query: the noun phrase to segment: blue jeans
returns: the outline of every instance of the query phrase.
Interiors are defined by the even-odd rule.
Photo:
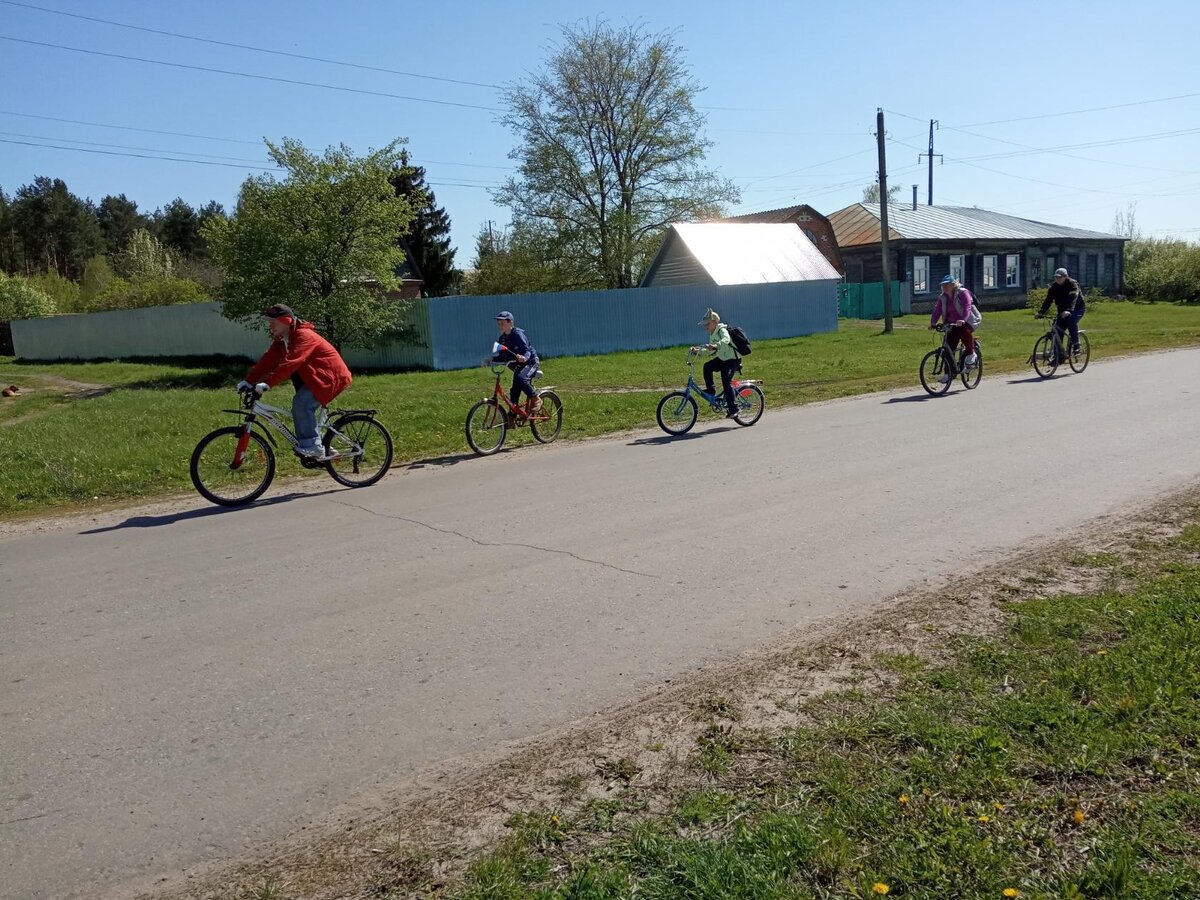
[[[1071,342],[1069,349],[1073,350],[1079,347],[1078,325],[1086,310],[1085,305],[1081,302],[1077,302],[1074,310],[1068,318],[1064,320],[1060,316],[1058,323],[1060,330],[1065,329],[1069,334]]]
[[[293,422],[300,449],[317,449],[321,446],[318,439],[316,415],[320,405],[310,389],[305,385],[296,390],[292,405]]]

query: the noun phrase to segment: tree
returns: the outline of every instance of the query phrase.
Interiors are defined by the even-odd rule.
[[[415,213],[410,230],[405,237],[413,262],[424,280],[424,292],[426,296],[445,296],[458,291],[463,273],[454,268],[455,251],[450,246],[450,220],[444,208],[438,207],[433,193],[426,184],[424,167],[411,165],[407,150],[402,150],[400,155],[401,167],[391,176],[391,182],[398,196],[405,198]]]
[[[1133,201],[1128,203],[1124,211],[1118,209],[1115,213],[1111,230],[1113,234],[1133,239],[1139,239],[1141,234],[1136,225],[1136,214],[1137,202]]]
[[[879,186],[878,182],[872,182],[863,188],[863,203],[878,203],[880,195]],[[894,185],[888,188],[888,204],[892,205],[896,203],[898,199],[900,189],[900,185]]]
[[[120,194],[104,196],[97,209],[97,217],[105,245],[105,251],[110,260],[115,260],[124,249],[133,233],[139,229],[149,229],[151,225],[150,219],[138,211],[137,203]]]
[[[24,268],[27,273],[52,270],[65,277],[79,279],[88,260],[103,248],[103,239],[94,206],[72,194],[62,180],[40,177],[18,189],[11,206],[12,223],[21,241]]]
[[[13,217],[12,202],[2,189],[0,190],[0,271],[14,273],[23,269],[24,256]]]
[[[152,279],[170,277],[175,273],[176,261],[173,253],[162,245],[150,232],[144,229],[139,229],[132,234],[125,248],[115,261],[115,269],[120,276],[127,279]]]
[[[374,346],[401,331],[406,303],[388,295],[400,286],[394,271],[405,259],[396,238],[408,230],[414,213],[406,198],[398,197],[388,178],[400,164],[399,140],[359,158],[344,144],[317,156],[293,139],[285,139],[280,146],[267,141],[269,155],[287,173],[282,182],[270,174],[248,179],[242,186],[233,218],[212,217],[202,229],[212,256],[226,271],[221,293],[227,318],[250,320],[272,303],[288,303],[301,317],[313,321],[335,345]]]
[[[154,228],[156,236],[163,246],[176,251],[185,259],[190,259],[196,256],[201,248],[201,222],[198,213],[182,198],[177,197],[167,205],[165,209],[156,211],[154,218]]]
[[[581,275],[572,273],[552,258],[552,235],[534,233],[527,227],[514,227],[507,229],[496,229],[488,222],[476,237],[476,254],[472,271],[464,275],[464,292],[474,295],[487,295],[546,292],[569,289],[579,282]]]
[[[658,235],[673,222],[716,216],[724,204],[736,202],[740,196],[734,184],[701,167],[710,142],[702,136],[706,119],[693,104],[701,89],[685,67],[682,51],[668,33],[647,34],[639,25],[616,29],[603,22],[562,28],[563,41],[542,69],[523,83],[505,90],[508,112],[503,121],[514,131],[520,144],[509,155],[519,162],[517,176],[507,179],[494,198],[513,211],[515,226],[554,230],[559,239],[559,249],[577,269],[588,272],[593,285],[616,288],[634,286],[657,246]]]
[[[15,320],[52,315],[56,312],[52,299],[22,276],[12,276],[0,271],[0,322],[7,322]]]

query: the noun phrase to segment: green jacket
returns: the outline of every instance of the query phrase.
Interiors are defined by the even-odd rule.
[[[727,325],[721,322],[709,336],[708,343],[716,346],[716,357],[721,360],[736,360],[738,356],[730,337]]]

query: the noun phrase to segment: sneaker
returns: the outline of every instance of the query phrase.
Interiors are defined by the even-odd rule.
[[[729,409],[726,413],[725,418],[731,419],[736,418],[739,413],[738,409]]]
[[[978,358],[976,353],[972,353],[964,358],[964,365],[966,369],[970,369],[976,365]]]
[[[947,384],[952,381],[954,376],[951,373],[947,372],[938,379],[939,383],[943,384]]]
[[[540,413],[543,408],[543,402],[540,396],[534,398],[529,411],[533,414]]]

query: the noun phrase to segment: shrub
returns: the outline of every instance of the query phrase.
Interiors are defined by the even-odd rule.
[[[56,311],[53,299],[29,280],[20,276],[9,276],[0,270],[0,321],[8,321],[54,315]]]
[[[1127,245],[1125,260],[1125,283],[1130,294],[1140,299],[1190,302],[1200,299],[1200,246],[1179,240],[1149,238],[1134,240]]]
[[[211,298],[200,284],[192,280],[170,277],[144,278],[129,280],[115,276],[97,297],[91,307],[92,311],[126,309],[208,302]]]
[[[27,277],[29,284],[49,297],[53,302],[56,312],[73,312],[80,309],[80,286],[72,280],[63,277],[54,271],[50,271]]]

